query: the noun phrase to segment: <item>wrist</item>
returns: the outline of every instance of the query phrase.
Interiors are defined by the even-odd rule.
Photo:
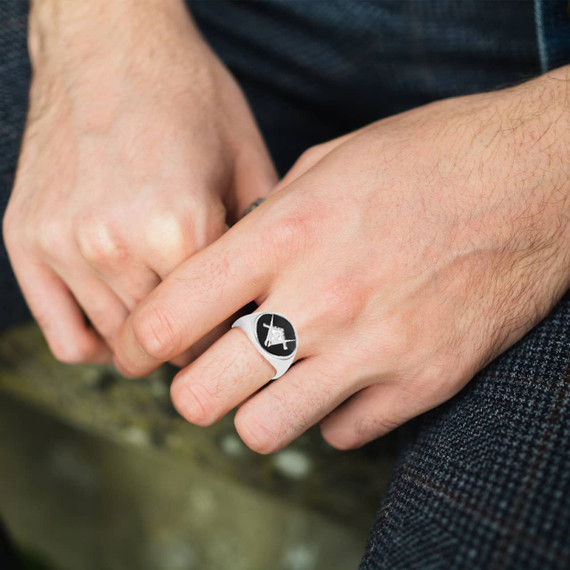
[[[191,19],[183,0],[104,0],[100,2],[78,2],[74,0],[33,0],[30,13],[28,35],[29,52],[34,73],[41,73],[46,68],[54,66],[79,69],[85,67],[108,67],[108,61],[119,62],[123,53],[136,54],[141,40],[153,35],[163,35],[162,41],[168,42],[166,30],[184,27],[189,36],[198,39],[199,34]]]
[[[73,0],[34,0],[30,16],[29,39],[33,76],[30,98],[32,112],[46,107],[41,101],[48,100],[51,106],[68,108],[78,117],[83,128],[101,132],[107,129],[120,109],[128,108],[134,97],[147,94],[150,98],[156,89],[169,91],[174,98],[178,88],[183,88],[193,81],[198,85],[204,85],[209,77],[208,64],[211,54],[194,24],[183,0],[103,0],[99,2],[77,2]]]

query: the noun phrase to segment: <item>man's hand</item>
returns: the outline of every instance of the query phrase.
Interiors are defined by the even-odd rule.
[[[240,329],[231,329],[193,363],[179,372],[172,386],[172,398],[179,412],[191,422],[207,426],[241,403],[234,422],[246,445],[261,453],[278,450],[318,421],[325,439],[337,449],[358,447],[453,396],[487,363],[519,339],[547,313],[570,285],[570,135],[566,69],[501,92],[444,100],[379,122],[352,134],[308,151],[267,201],[214,243],[178,267],[130,316],[115,341],[117,364],[126,374],[142,375],[186,348],[253,298],[261,311],[280,312],[292,321],[299,333],[298,361],[284,376],[262,388],[274,372]]]
[[[233,78],[200,37],[181,0],[125,0],[104,3],[69,0],[35,1],[30,20],[29,44],[34,69],[28,120],[15,185],[4,221],[5,242],[19,282],[31,310],[43,330],[55,356],[67,362],[110,360],[113,337],[131,310],[182,261],[221,235],[226,230],[226,219],[232,219],[252,201],[272,188],[276,181],[273,166],[244,97]]]

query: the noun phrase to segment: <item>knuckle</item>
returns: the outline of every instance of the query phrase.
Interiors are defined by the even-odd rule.
[[[351,420],[346,420],[339,422],[325,419],[320,425],[321,435],[326,442],[333,447],[340,450],[346,450],[358,448],[370,441],[384,435],[398,427],[402,422],[395,416],[369,414],[364,413]]]
[[[185,203],[176,210],[165,210],[155,213],[147,223],[144,232],[144,241],[150,250],[175,259],[182,260],[207,246],[223,234],[226,228],[226,210],[221,200],[198,200],[197,198],[187,197]]]
[[[234,423],[237,431],[243,441],[251,450],[261,454],[268,454],[279,448],[278,444],[279,434],[273,429],[254,415],[241,413],[239,410],[235,417]]]
[[[355,441],[363,442],[361,444],[386,434],[398,427],[399,423],[395,419],[385,416],[363,416],[356,419],[354,426],[354,433]]]
[[[213,406],[208,401],[208,395],[201,391],[199,385],[195,385],[191,382],[174,382],[171,387],[171,398],[175,407],[182,416],[189,422],[203,427],[211,425],[217,420]]]
[[[261,237],[264,247],[273,254],[281,258],[295,256],[305,249],[310,242],[313,234],[310,212],[304,210],[298,206],[294,206],[272,216],[267,220],[262,228],[262,233]]]
[[[98,219],[90,219],[80,223],[75,231],[75,239],[80,252],[84,259],[91,263],[114,263],[124,261],[128,254],[125,246],[122,242],[116,229],[112,223]]]
[[[326,148],[325,143],[321,143],[308,148],[301,154],[295,163],[294,167],[303,171],[310,167],[314,164],[319,161],[322,156],[326,153]]]
[[[177,259],[183,259],[195,251],[196,243],[193,234],[193,225],[189,219],[187,224],[184,219],[178,214],[170,213],[162,213],[154,216],[147,224],[144,234],[145,241],[150,250],[154,252],[159,252],[166,257]]]
[[[162,361],[166,361],[174,354],[178,353],[176,349],[179,344],[176,333],[176,329],[171,311],[164,305],[150,305],[134,314],[132,323],[134,336],[137,342],[144,352],[155,360]]]
[[[440,398],[448,399],[457,393],[460,388],[471,378],[472,372],[459,357],[441,357],[434,354],[432,357],[422,362],[421,370],[416,371],[416,376],[413,383],[413,391],[415,404],[419,406],[420,410],[428,409],[440,403]]]

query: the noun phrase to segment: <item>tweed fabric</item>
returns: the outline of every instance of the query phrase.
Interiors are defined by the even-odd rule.
[[[405,442],[371,534],[361,570],[386,569],[394,570],[415,569],[557,569],[570,568],[570,295],[567,295],[551,314],[522,340],[474,378],[460,394],[445,404],[410,423],[405,429]]]
[[[361,564],[361,570],[390,569],[570,569],[570,299],[567,295],[550,316],[479,375],[454,399],[408,424],[402,432],[402,449]],[[532,1],[468,0],[302,1],[274,0],[267,2],[191,2],[191,9],[208,41],[233,71],[246,93],[280,171],[285,172],[300,153],[308,147],[388,115],[444,97],[496,89],[538,75],[540,67]],[[12,182],[25,112],[29,73],[25,36],[27,4],[22,0],[1,0],[0,5],[0,207],[5,205]],[[17,290],[2,246],[0,250],[0,327],[27,317],[25,305]],[[560,59],[560,42],[553,44]]]

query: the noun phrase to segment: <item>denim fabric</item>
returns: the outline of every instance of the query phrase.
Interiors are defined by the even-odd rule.
[[[21,0],[0,0],[0,213],[4,212],[12,185],[22,131],[25,121],[30,72],[26,43],[27,3]],[[30,315],[20,293],[9,263],[3,241],[0,237],[0,330],[10,324],[28,320]]]
[[[561,66],[570,62],[570,2],[566,0],[535,0],[535,15],[541,70],[544,72]]]
[[[445,97],[491,90],[522,81],[540,73],[532,0],[393,0],[371,1],[364,0],[310,1],[273,0],[266,2],[217,2],[192,0],[191,9],[210,44],[231,68],[248,95],[281,173],[308,147],[389,115]]]
[[[500,88],[529,78],[555,66],[570,62],[565,1],[454,0],[312,1],[274,0],[266,2],[191,2],[191,10],[208,41],[233,71],[248,97],[281,173],[285,172],[304,149],[372,121],[440,98]],[[570,296],[566,296],[549,317],[475,378],[457,397],[408,424],[402,431],[401,452],[362,561],[361,570],[386,569],[570,569]],[[25,41],[26,3],[22,0],[1,0],[0,5],[0,205],[5,204],[12,181],[25,112],[29,72]],[[26,316],[25,306],[14,284],[4,251],[0,248],[0,327]]]

